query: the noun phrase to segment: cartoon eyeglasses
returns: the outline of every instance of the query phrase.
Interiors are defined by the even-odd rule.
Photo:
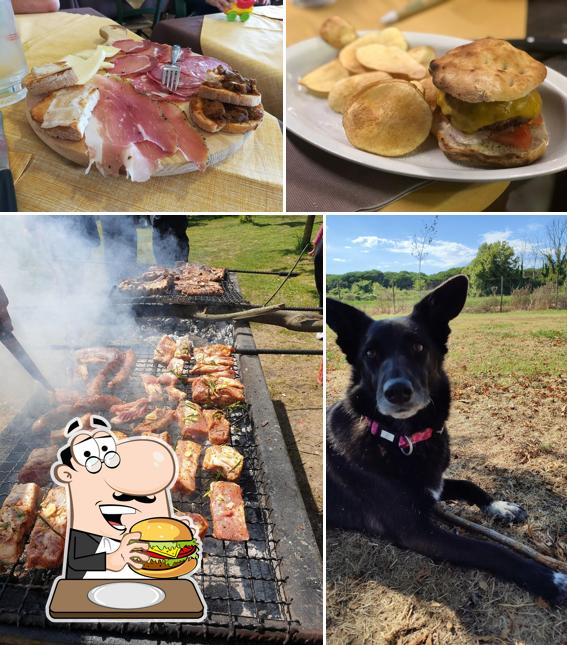
[[[72,453],[75,460],[86,468],[89,473],[96,473],[100,471],[104,463],[108,468],[116,468],[120,463],[120,457],[116,450],[116,444],[114,440],[110,435],[96,437],[90,437],[82,441],[75,444],[72,448]]]

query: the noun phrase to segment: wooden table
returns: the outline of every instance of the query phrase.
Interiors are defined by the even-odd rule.
[[[283,170],[282,135],[278,120],[268,114],[258,130],[252,134],[240,150],[227,160],[203,173],[198,172],[168,177],[156,177],[144,183],[134,183],[123,177],[103,177],[93,168],[87,176],[84,169],[60,157],[41,142],[34,134],[25,118],[25,101],[2,110],[10,157],[20,211],[49,211],[122,212],[126,211],[241,212],[281,212],[283,205]],[[17,27],[23,42],[26,57],[30,66],[56,61],[66,54],[92,48],[102,42],[99,33],[100,26],[114,22],[106,18],[65,13],[16,16]]]
[[[526,36],[527,0],[448,0],[440,4],[406,19],[396,24],[401,30],[434,33],[470,39],[488,36],[504,38],[520,38]],[[288,46],[318,34],[321,23],[329,16],[338,15],[345,17],[360,30],[380,28],[379,18],[389,10],[402,8],[407,0],[367,0],[363,1],[337,0],[335,4],[311,9],[297,7],[289,0],[287,4],[287,42]],[[500,182],[485,184],[465,184],[446,182],[435,182],[385,207],[382,211],[480,211],[489,207],[508,188],[509,182]]]

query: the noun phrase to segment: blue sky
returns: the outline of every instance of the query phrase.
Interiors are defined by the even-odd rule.
[[[327,272],[333,274],[372,269],[386,271],[417,270],[417,261],[411,254],[411,242],[414,235],[419,235],[425,223],[433,221],[432,215],[368,215],[327,215],[326,232]],[[563,216],[514,215],[506,216],[478,215],[439,215],[436,236],[422,265],[422,272],[429,274],[457,266],[464,266],[474,258],[481,243],[505,240],[515,249],[516,253],[524,255],[524,266],[536,266],[537,246],[543,242],[546,225],[555,218]]]

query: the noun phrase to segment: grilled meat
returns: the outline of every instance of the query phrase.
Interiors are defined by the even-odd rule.
[[[36,569],[54,569],[62,565],[67,525],[67,510],[65,489],[61,487],[56,487],[49,490],[40,507],[39,512],[30,536],[26,554],[26,565],[27,570]]]
[[[50,469],[57,456],[57,446],[48,446],[32,449],[25,463],[20,470],[18,477],[19,483],[28,483],[33,482],[41,486],[47,485],[51,481],[50,474]]]
[[[178,378],[182,376],[185,363],[184,363],[183,359],[179,358],[172,358],[169,362],[167,366],[167,371],[173,374],[178,377]]]
[[[163,372],[158,378],[159,385],[175,387],[179,383],[179,378],[174,374],[170,372]]]
[[[206,448],[203,464],[203,469],[215,473],[220,473],[224,479],[234,482],[238,480],[242,471],[244,460],[242,454],[230,446],[224,445],[214,445]]]
[[[68,404],[72,404],[76,403],[79,398],[83,397],[81,393],[73,391],[60,389],[56,389],[53,394],[53,401],[59,405]]]
[[[141,375],[141,379],[149,401],[152,402],[159,402],[163,400],[163,391],[157,377],[150,375]]]
[[[194,492],[196,488],[196,476],[201,448],[199,444],[189,440],[179,440],[176,447],[176,452],[179,466],[178,477],[173,489],[175,491],[189,493]]]
[[[181,359],[188,362],[191,358],[193,345],[189,337],[190,336],[182,336],[177,342],[177,346],[174,354],[174,358]]]
[[[171,437],[170,436],[169,432],[165,431],[158,434],[148,431],[144,431],[146,432],[142,432],[142,436],[146,436],[154,438],[158,438],[170,445],[172,445]]]
[[[244,401],[244,385],[239,381],[233,378],[204,376],[194,379],[192,386],[192,392],[193,400],[201,405],[206,405],[224,408],[236,403]]]
[[[108,383],[113,375],[117,373],[121,368],[124,362],[125,357],[125,353],[120,351],[111,361],[104,366],[87,387],[87,393],[92,396],[102,394],[105,387],[107,387]]]
[[[75,351],[75,357],[78,363],[83,364],[90,364],[109,363],[120,355],[120,350],[116,348],[106,347],[96,347],[92,348],[86,348]]]
[[[173,286],[173,275],[168,269],[161,267],[149,267],[151,268],[136,278],[127,279],[120,282],[117,288],[121,291],[134,293],[138,295],[157,295],[167,293]]]
[[[123,403],[123,401],[117,397],[109,395],[84,396],[74,404],[67,404],[61,405],[49,411],[37,419],[32,426],[32,431],[37,432],[41,432],[45,430],[60,427],[78,415],[89,413],[105,412],[115,405]],[[87,417],[87,425],[89,420]]]
[[[189,438],[203,441],[208,438],[208,423],[201,407],[192,401],[185,400],[181,402],[177,408],[176,413],[181,435],[184,439]]]
[[[230,425],[221,410],[208,409],[203,411],[208,427],[208,437],[211,444],[218,445],[222,445],[228,443],[230,436]]]
[[[148,414],[147,414],[143,422],[135,427],[132,431],[136,434],[141,434],[144,432],[149,432],[158,433],[164,430],[172,423],[175,418],[175,410],[167,408],[157,408]]]
[[[218,283],[211,281],[202,281],[179,279],[175,283],[176,289],[182,294],[188,296],[205,296],[222,295],[224,291],[223,287]]]
[[[177,344],[174,338],[165,334],[160,340],[154,352],[153,361],[165,365],[166,365],[170,362],[174,355],[177,348]]]
[[[128,349],[125,354],[123,363],[121,367],[114,377],[114,378],[109,381],[107,386],[109,390],[111,390],[123,384],[128,379],[136,364],[136,354],[132,349]]]
[[[16,563],[23,551],[25,539],[33,524],[39,499],[40,489],[38,485],[34,483],[14,484],[0,509],[0,562],[11,564]]]
[[[187,394],[186,393],[172,386],[165,387],[165,391],[169,401],[175,403],[179,403],[187,398]]]
[[[182,514],[191,519],[199,537],[202,540],[205,536],[207,532],[209,526],[208,522],[201,514],[197,513],[193,513],[188,512]]]
[[[206,362],[206,359],[210,357],[232,357],[235,349],[231,346],[220,344],[211,344],[204,346],[194,348],[194,355],[196,362]]]
[[[237,483],[217,481],[211,483],[210,488],[209,495],[213,525],[213,536],[218,539],[233,541],[245,541],[249,539],[249,533],[246,524],[244,505],[241,488]]]
[[[118,405],[115,405],[110,408],[110,412],[114,415],[111,419],[111,425],[122,425],[143,418],[147,413],[149,406],[149,399],[145,398],[141,398],[135,401]]]

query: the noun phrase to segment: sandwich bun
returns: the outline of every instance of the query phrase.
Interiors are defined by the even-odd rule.
[[[469,103],[512,101],[527,95],[539,86],[545,79],[547,72],[545,65],[505,41],[492,38],[484,38],[463,46],[456,47],[439,58],[432,60],[429,67],[434,85],[440,90],[462,101]]]
[[[260,105],[262,98],[259,93],[249,94],[243,94],[222,88],[212,88],[202,84],[198,92],[199,97],[210,100],[216,100],[228,104],[246,107],[255,107]]]
[[[544,122],[535,125],[529,124],[532,141],[528,149],[522,149],[512,145],[508,145],[494,141],[491,137],[491,132],[483,129],[471,134],[467,134],[452,126],[448,118],[439,112],[434,115],[432,131],[438,142],[440,148],[449,159],[455,162],[470,166],[492,168],[507,168],[528,165],[540,158],[544,154],[548,144],[548,134]]]
[[[199,542],[194,543],[195,538],[189,526],[183,522],[174,518],[160,517],[143,520],[133,525],[129,531],[141,533],[141,540],[150,544],[146,552],[155,555],[142,565],[142,569],[133,569],[138,573],[146,577],[159,578],[174,578],[188,574],[197,567],[198,562]],[[184,551],[188,551],[188,555],[184,555]]]

